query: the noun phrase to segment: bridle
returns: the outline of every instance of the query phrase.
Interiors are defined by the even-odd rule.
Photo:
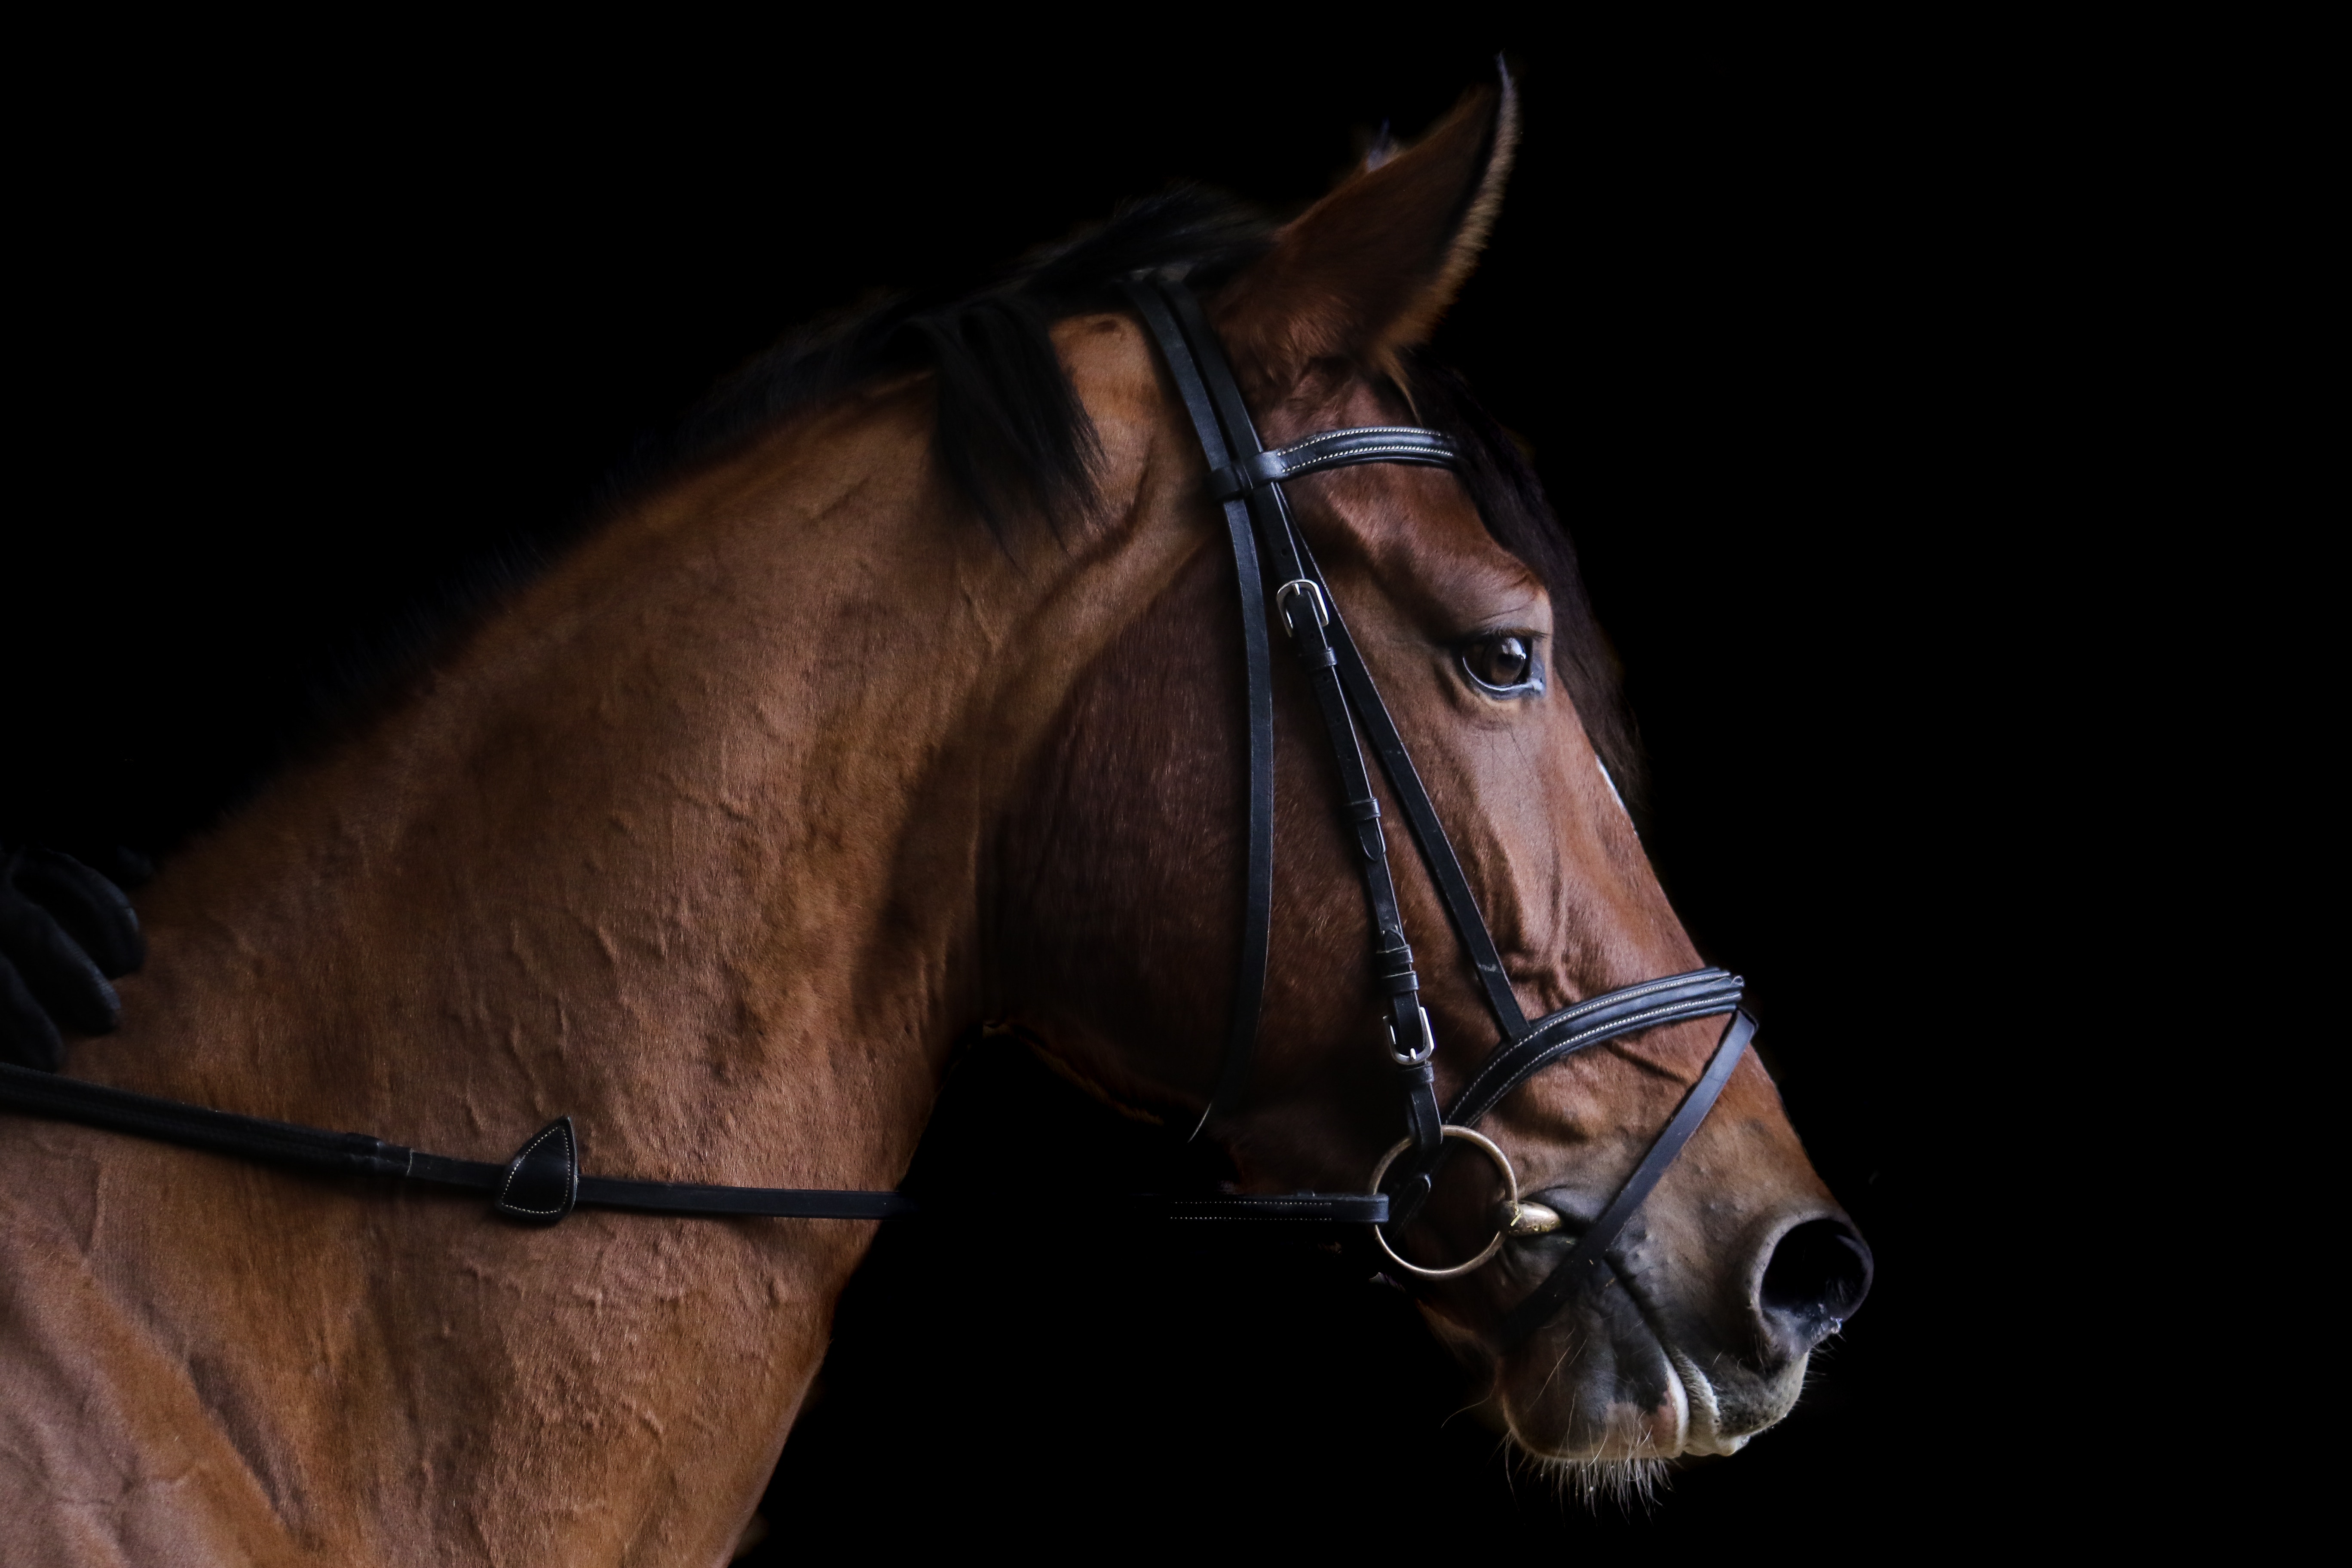
[[[1264,998],[1271,920],[1274,801],[1273,693],[1265,567],[1278,579],[1270,603],[1308,680],[1339,772],[1342,816],[1356,842],[1372,922],[1373,966],[1403,1102],[1406,1135],[1381,1159],[1367,1193],[1149,1197],[1124,1200],[1129,1212],[1182,1221],[1366,1224],[1393,1265],[1420,1279],[1454,1278],[1489,1263],[1510,1239],[1531,1240],[1561,1227],[1559,1215],[1522,1201],[1507,1155],[1475,1127],[1512,1089],[1554,1061],[1636,1031],[1701,1016],[1733,1015],[1706,1068],[1631,1174],[1541,1284],[1507,1314],[1499,1334],[1507,1350],[1525,1340],[1581,1290],[1606,1282],[1609,1249],[1716,1103],[1755,1029],[1738,978],[1715,967],[1648,981],[1582,1001],[1531,1022],[1525,1017],[1453,848],[1315,559],[1291,521],[1284,482],[1326,469],[1378,462],[1460,467],[1449,437],[1414,426],[1327,430],[1276,450],[1264,449],[1223,351],[1191,289],[1174,277],[1138,277],[1123,286],[1169,368],[1205,458],[1211,497],[1221,505],[1240,595],[1246,681],[1248,831],[1241,947],[1223,1065],[1202,1122],[1234,1107],[1245,1093]],[[761,1188],[589,1176],[580,1171],[580,1137],[569,1115],[551,1121],[502,1164],[429,1153],[370,1137],[244,1116],[0,1063],[0,1110],[71,1121],[224,1153],[335,1173],[417,1181],[492,1194],[494,1212],[522,1224],[554,1225],[581,1205],[690,1216],[891,1219],[919,1212],[898,1192]],[[1382,816],[1358,738],[1361,726],[1500,1026],[1500,1041],[1446,1109],[1437,1105],[1433,1064],[1435,1047],[1389,866]],[[1450,1140],[1471,1143],[1494,1162],[1507,1191],[1492,1239],[1469,1261],[1442,1268],[1412,1264],[1395,1252],[1383,1231],[1419,1214]]]
[[[1284,481],[1325,469],[1378,462],[1459,468],[1454,444],[1440,432],[1414,426],[1371,426],[1324,431],[1276,450],[1264,450],[1231,368],[1192,290],[1179,279],[1130,279],[1124,290],[1160,349],[1202,448],[1232,549],[1241,604],[1246,679],[1249,825],[1242,944],[1223,1062],[1208,1115],[1237,1102],[1246,1085],[1262,1009],[1271,917],[1274,782],[1271,658],[1261,561],[1277,575],[1273,605],[1310,686],[1339,771],[1342,816],[1356,840],[1372,925],[1372,974],[1387,1014],[1388,1047],[1402,1095],[1407,1135],[1381,1159],[1370,1185],[1391,1197],[1390,1224],[1410,1223],[1426,1201],[1448,1138],[1471,1143],[1493,1160],[1508,1190],[1491,1241],[1466,1264],[1428,1269],[1399,1257],[1377,1223],[1372,1235],[1393,1264],[1420,1278],[1453,1278],[1491,1262],[1509,1237],[1545,1235],[1560,1221],[1521,1203],[1510,1161],[1475,1127],[1512,1089],[1562,1058],[1644,1028],[1724,1013],[1733,1015],[1706,1068],[1631,1174],[1551,1273],[1506,1317],[1500,1334],[1507,1348],[1522,1342],[1580,1289],[1606,1279],[1608,1249],[1712,1109],[1756,1029],[1739,978],[1716,967],[1641,983],[1580,1002],[1530,1023],[1524,1015],[1454,851],[1310,549],[1292,523]],[[1357,735],[1361,725],[1502,1031],[1497,1046],[1441,1114],[1432,1066],[1435,1047],[1390,869],[1381,816]]]

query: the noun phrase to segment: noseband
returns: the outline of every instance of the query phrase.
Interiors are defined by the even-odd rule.
[[[1420,1278],[1453,1278],[1486,1265],[1512,1242],[1530,1242],[1560,1227],[1559,1216],[1519,1199],[1516,1175],[1505,1152],[1474,1128],[1511,1090],[1556,1060],[1639,1030],[1703,1016],[1732,1015],[1708,1064],[1630,1175],[1542,1283],[1505,1317],[1499,1338],[1515,1347],[1582,1290],[1607,1281],[1610,1248],[1715,1104],[1755,1030],[1738,978],[1715,967],[1648,981],[1590,998],[1531,1022],[1525,1017],[1458,860],[1310,549],[1292,525],[1284,482],[1326,469],[1378,462],[1460,467],[1453,441],[1436,431],[1405,426],[1327,430],[1275,451],[1263,448],[1230,368],[1192,291],[1172,279],[1139,279],[1124,286],[1166,363],[1204,454],[1211,496],[1221,505],[1240,593],[1246,679],[1248,844],[1241,950],[1223,1066],[1202,1123],[1244,1098],[1262,1013],[1271,919],[1274,803],[1273,694],[1264,567],[1278,578],[1271,605],[1310,684],[1341,780],[1341,816],[1356,842],[1372,921],[1372,966],[1403,1105],[1406,1136],[1381,1159],[1365,1194],[1302,1194],[1135,1200],[1130,1210],[1181,1220],[1366,1224],[1396,1266]],[[493,1194],[493,1210],[520,1223],[553,1225],[581,1205],[682,1215],[886,1219],[917,1212],[899,1193],[759,1188],[584,1176],[572,1118],[551,1121],[502,1165],[427,1153],[370,1137],[247,1117],[0,1063],[0,1110],[72,1121],[233,1155],[336,1173],[418,1181]],[[1368,738],[1501,1030],[1499,1043],[1441,1113],[1432,1062],[1436,1049],[1388,863],[1383,820],[1358,738]],[[1448,1139],[1473,1144],[1495,1163],[1508,1192],[1492,1239],[1469,1261],[1442,1269],[1408,1263],[1391,1247],[1382,1227],[1410,1222],[1424,1205]]]

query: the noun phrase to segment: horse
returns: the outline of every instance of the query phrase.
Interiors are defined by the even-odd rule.
[[[144,897],[149,963],[123,984],[120,1033],[72,1041],[70,1075],[228,1110],[498,1159],[532,1127],[569,1113],[597,1169],[650,1179],[806,1187],[888,1188],[906,1172],[956,1046],[980,1026],[1016,1030],[1095,1093],[1222,1144],[1241,1192],[1360,1191],[1398,1131],[1354,847],[1302,674],[1276,671],[1272,952],[1247,1093],[1214,1104],[1244,879],[1241,610],[1192,426],[1123,280],[1181,274],[1197,292],[1269,445],[1338,426],[1436,425],[1461,448],[1460,468],[1357,466],[1297,480],[1297,514],[1446,823],[1517,997],[1541,1012],[1699,964],[1625,809],[1639,759],[1571,548],[1508,437],[1420,352],[1491,230],[1518,128],[1509,83],[1475,92],[1411,147],[1380,147],[1318,204],[1279,226],[1197,191],[1150,200],[950,306],[887,305],[790,338],[704,405],[678,463],[428,662],[382,710],[171,862]],[[9,1118],[0,1166],[0,1506],[27,1562],[719,1563],[738,1542],[824,1352],[832,1311],[875,1226],[837,1219],[681,1220],[583,1209],[546,1229],[503,1225],[456,1196],[246,1163],[69,1124]],[[1528,1456],[1602,1471],[1737,1449],[1794,1406],[1810,1354],[1867,1289],[1867,1250],[1806,1159],[1767,1071],[1751,1054],[1612,1253],[1612,1279],[1521,1340],[1497,1328],[1634,1163],[1710,1058],[1717,1031],[1699,1019],[1633,1033],[1536,1073],[1495,1110],[1488,1132],[1563,1226],[1504,1246],[1491,1267],[1416,1286],[1423,1318],[1480,1379],[1486,1407]],[[1462,1083],[1492,1035],[1469,957],[1430,938],[1423,994],[1440,1089]],[[1492,1195],[1473,1162],[1454,1161],[1394,1245],[1433,1267],[1478,1251]],[[1401,858],[1395,897],[1416,931],[1447,924],[1430,876]]]

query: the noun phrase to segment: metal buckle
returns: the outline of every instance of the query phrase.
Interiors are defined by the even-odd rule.
[[[1389,1050],[1393,1061],[1400,1067],[1417,1066],[1433,1058],[1435,1047],[1432,1026],[1424,1007],[1417,1007],[1421,1042],[1412,1053],[1399,1051],[1393,1020],[1383,1020],[1389,1034]]]
[[[1301,578],[1286,583],[1277,589],[1276,596],[1277,611],[1281,615],[1287,631],[1295,637],[1297,634],[1290,616],[1288,602],[1289,596],[1302,590],[1307,594],[1319,627],[1328,627],[1330,618],[1328,603],[1318,584],[1311,580]]]
[[[1429,1268],[1406,1261],[1387,1242],[1380,1226],[1372,1226],[1374,1238],[1389,1259],[1412,1274],[1424,1279],[1440,1279],[1461,1276],[1484,1266],[1496,1256],[1522,1208],[1516,1173],[1507,1155],[1494,1142],[1474,1130],[1448,1124],[1442,1129],[1444,1138],[1460,1138],[1482,1149],[1503,1176],[1508,1195],[1495,1212],[1515,1217],[1498,1227],[1486,1247],[1469,1261],[1445,1268]],[[1391,1148],[1381,1160],[1370,1179],[1370,1192],[1377,1195],[1386,1173],[1398,1157],[1414,1145],[1415,1140],[1409,1136]]]

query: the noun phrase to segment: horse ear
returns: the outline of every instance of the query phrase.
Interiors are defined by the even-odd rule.
[[[1492,226],[1517,136],[1517,92],[1507,72],[1498,87],[1475,89],[1415,144],[1394,152],[1382,138],[1336,189],[1280,232],[1271,251],[1222,291],[1212,312],[1243,383],[1257,392],[1289,388],[1316,360],[1338,358],[1393,374],[1395,353],[1425,340],[1466,278]]]

